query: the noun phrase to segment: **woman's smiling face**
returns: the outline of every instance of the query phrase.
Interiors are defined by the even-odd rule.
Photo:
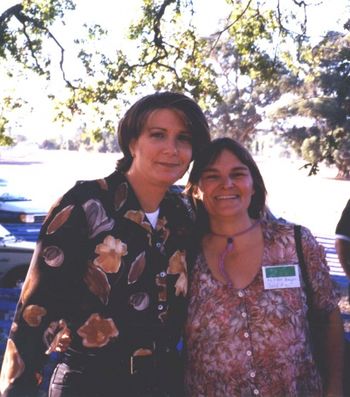
[[[130,151],[133,156],[133,161],[128,173],[135,173],[142,177],[145,184],[156,185],[161,185],[167,188],[183,176],[187,169],[192,157],[192,136],[185,122],[185,117],[175,110],[169,109],[159,109],[152,112],[148,117],[139,137],[131,142],[130,147]]]
[[[245,215],[248,214],[248,209],[254,192],[252,176],[248,167],[239,160],[231,151],[224,149],[218,156],[215,161],[204,169],[198,184],[196,195],[203,203],[210,217],[221,217]]]

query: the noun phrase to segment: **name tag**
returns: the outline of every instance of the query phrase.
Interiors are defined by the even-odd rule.
[[[266,266],[262,267],[263,274],[264,288],[267,289],[297,288],[300,287],[299,266],[294,264],[282,264],[284,265]]]

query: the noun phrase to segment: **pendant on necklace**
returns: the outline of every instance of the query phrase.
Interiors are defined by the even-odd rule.
[[[232,287],[232,283],[230,278],[224,266],[225,259],[228,254],[233,251],[234,247],[234,238],[236,237],[244,234],[256,227],[260,222],[260,220],[255,221],[250,227],[242,231],[231,236],[228,236],[210,232],[214,235],[222,237],[226,237],[227,240],[225,249],[222,252],[219,256],[218,265],[219,271],[230,287],[231,285]]]

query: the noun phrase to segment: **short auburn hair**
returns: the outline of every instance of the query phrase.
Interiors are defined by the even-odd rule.
[[[139,137],[143,128],[147,121],[149,115],[154,111],[160,109],[172,109],[182,114],[192,136],[192,159],[195,159],[201,148],[210,142],[210,136],[209,127],[205,116],[202,110],[195,101],[183,94],[174,92],[157,92],[153,94],[145,96],[133,104],[126,112],[124,116],[120,121],[118,127],[118,140],[120,148],[124,156],[117,163],[117,170],[124,172],[128,171],[132,163],[133,159],[130,152],[129,146],[131,141]]]

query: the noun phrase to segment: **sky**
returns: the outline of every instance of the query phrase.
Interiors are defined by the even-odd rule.
[[[100,0],[96,1],[76,0],[77,10],[66,14],[66,28],[57,32],[63,44],[75,37],[77,27],[83,23],[97,23],[108,29],[110,33],[105,46],[109,47],[109,39],[112,48],[131,48],[130,44],[126,39],[127,29],[131,22],[140,16],[142,0],[127,0],[122,2],[122,6],[117,7],[115,0]],[[316,42],[327,30],[340,30],[350,14],[350,0],[313,0],[320,3],[308,16],[309,34],[314,35]],[[29,114],[22,114],[18,117],[25,117],[26,135],[32,136],[32,140],[41,131],[40,135],[47,134],[50,130],[52,137],[60,133],[61,127],[52,125],[50,105],[43,100],[44,95],[31,95],[39,90],[39,85],[35,77],[26,82],[22,82],[21,90],[30,94],[30,100],[35,110]],[[215,7],[213,7],[213,0],[193,0],[195,8],[198,12],[194,17],[194,21],[200,33],[204,35],[215,32],[218,26],[219,20],[227,16],[229,8],[225,0],[215,0]],[[17,4],[20,0],[0,0],[0,13],[12,5]],[[281,0],[281,6],[288,4],[289,0]],[[0,83],[4,87],[6,82]],[[70,133],[66,126],[65,131]]]

